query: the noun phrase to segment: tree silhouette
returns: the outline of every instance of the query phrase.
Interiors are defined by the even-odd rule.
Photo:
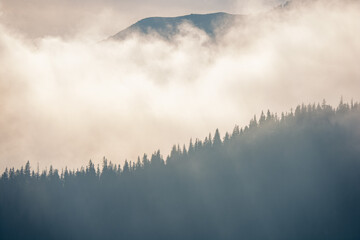
[[[360,179],[360,134],[358,125],[360,118],[360,106],[357,102],[345,103],[341,100],[336,110],[325,103],[302,105],[289,113],[282,113],[280,119],[268,110],[266,116],[262,111],[258,123],[255,116],[245,128],[235,127],[232,133],[225,133],[223,142],[218,128],[212,138],[210,134],[203,140],[190,140],[189,147],[174,145],[165,161],[159,149],[149,157],[145,154],[135,162],[125,160],[123,168],[104,158],[101,167],[90,160],[87,166],[74,170],[66,168],[60,172],[51,166],[40,173],[32,171],[29,160],[21,169],[6,168],[0,178],[0,239],[189,239],[356,239],[360,239],[360,190],[358,186]]]

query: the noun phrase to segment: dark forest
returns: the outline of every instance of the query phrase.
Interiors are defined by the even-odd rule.
[[[21,169],[7,168],[0,179],[0,239],[210,239],[360,239],[360,105],[356,103],[340,103],[335,109],[324,102],[320,104],[302,105],[280,116],[267,111],[252,119],[248,126],[241,128],[236,125],[233,131],[222,136],[217,130],[203,140],[193,139],[185,146],[175,145],[169,155],[164,157],[158,150],[150,156],[144,155],[135,161],[126,161],[121,166],[113,163],[104,157],[102,165],[95,165],[90,160],[87,166],[76,170],[65,169],[59,170],[50,166],[48,170],[39,170],[28,162]]]

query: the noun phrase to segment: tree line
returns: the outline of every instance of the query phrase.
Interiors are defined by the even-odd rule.
[[[96,165],[90,160],[87,166],[76,170],[64,169],[59,171],[50,166],[49,170],[32,169],[29,162],[19,169],[6,169],[0,178],[0,239],[283,239],[360,239],[360,211],[360,103],[345,103],[341,100],[336,109],[324,102],[320,104],[299,105],[288,113],[283,113],[279,116],[269,111],[253,117],[248,125],[242,128],[235,126],[232,132],[221,136],[218,130],[203,139],[190,140],[187,146],[174,145],[169,156],[163,157],[159,150],[149,156],[145,154],[134,162],[126,161],[122,166],[113,163],[104,157],[102,165]]]

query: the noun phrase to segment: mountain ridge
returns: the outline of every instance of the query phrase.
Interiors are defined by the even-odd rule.
[[[174,17],[150,17],[142,19],[138,21],[130,26],[110,37],[110,39],[121,40],[126,38],[134,34],[147,35],[153,34],[165,39],[169,40],[180,32],[180,25],[187,23],[203,31],[211,38],[215,38],[217,33],[222,33],[227,31],[235,22],[244,17],[244,15],[235,14],[231,14],[223,12],[214,12],[216,13],[202,14],[194,14],[194,13],[186,15]]]
[[[180,34],[180,28],[183,24],[187,23],[202,31],[212,39],[216,39],[217,35],[223,35],[236,23],[251,15],[239,14],[233,14],[225,12],[214,12],[212,13],[207,13],[203,14],[193,13],[190,14],[172,17],[149,17],[141,19],[128,27],[109,37],[110,40],[122,40],[134,35],[139,34],[144,36],[149,35],[154,35],[170,41],[175,35]],[[268,12],[277,11],[291,7],[293,1],[284,1]]]

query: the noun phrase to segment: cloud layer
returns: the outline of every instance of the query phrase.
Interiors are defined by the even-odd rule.
[[[79,0],[75,1],[71,0],[0,0],[0,22],[20,31],[28,37],[37,38],[48,36],[59,36],[68,38],[81,33],[82,37],[85,33],[92,37],[103,38],[112,35],[140,19],[152,16],[170,16],[184,15],[192,13],[226,12],[235,13],[247,13],[255,11],[263,11],[279,4],[280,0],[208,0],[196,1],[184,0],[180,1],[170,0],[155,0],[151,1],[137,0]]]
[[[46,37],[33,40],[22,37],[3,25],[0,29],[0,115],[0,168],[7,166],[19,166],[28,160],[43,167],[53,164],[57,167],[78,167],[85,164],[90,158],[98,162],[105,155],[114,162],[121,162],[126,159],[133,160],[143,152],[150,153],[159,148],[165,153],[176,143],[187,143],[190,137],[202,138],[217,127],[223,133],[231,130],[235,124],[245,125],[253,115],[269,108],[275,112],[287,111],[298,103],[320,102],[324,99],[335,105],[343,95],[345,100],[356,99],[360,88],[360,71],[357,62],[360,56],[360,22],[360,6],[355,2],[321,1],[305,5],[300,5],[286,11],[276,11],[261,17],[251,17],[235,26],[218,44],[211,44],[204,33],[185,24],[173,44],[153,37],[134,37],[121,42],[101,42],[75,37],[70,38]]]

